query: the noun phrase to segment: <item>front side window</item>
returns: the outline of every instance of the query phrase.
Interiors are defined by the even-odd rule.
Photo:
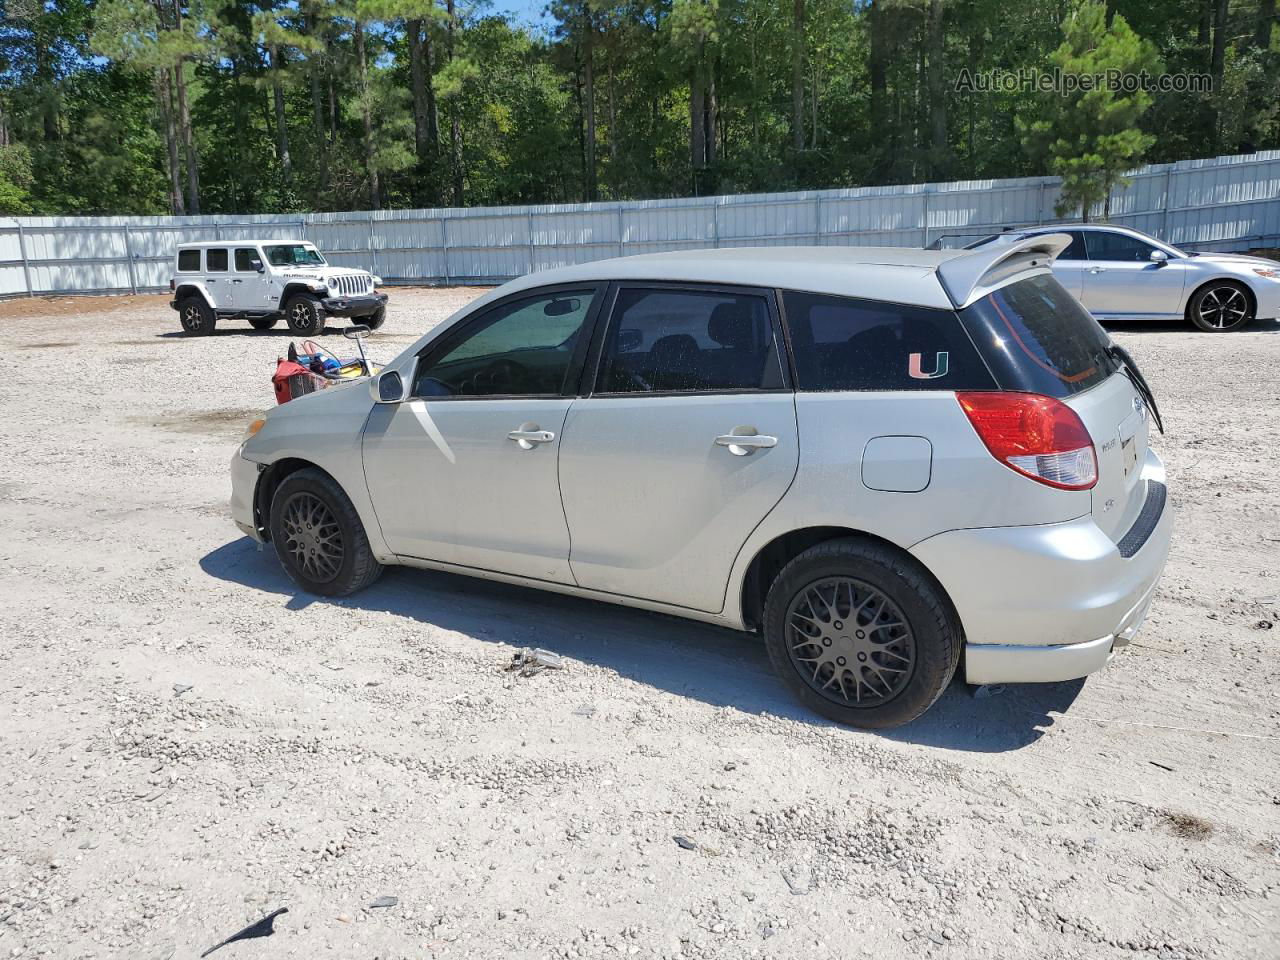
[[[206,253],[206,269],[211,272],[223,272],[228,270],[228,251],[225,249],[208,249]]]
[[[256,272],[261,263],[258,251],[254,248],[235,248],[235,269],[239,272]]]
[[[619,291],[604,348],[596,390],[601,393],[696,392],[748,391],[778,389],[783,386],[780,359],[767,300],[763,296],[710,291],[628,288]]]
[[[1146,262],[1150,260],[1150,254],[1155,248],[1148,243],[1128,235],[1103,231],[1088,231],[1086,239],[1089,256],[1091,260],[1130,262]]]
[[[326,261],[314,248],[301,244],[277,244],[265,246],[265,250],[269,263],[274,266],[286,267],[299,266],[314,266],[325,265]]]
[[[806,391],[990,389],[995,385],[989,372],[952,311],[791,291],[784,293],[784,304],[796,367],[798,390]]]
[[[502,304],[468,325],[460,339],[447,342],[441,352],[426,355],[416,374],[414,397],[559,396],[564,392],[579,341],[596,292],[588,289],[546,293]]]
[[[177,266],[178,270],[184,272],[199,272],[201,264],[201,253],[199,249],[186,249],[178,251]]]
[[[1051,275],[1041,274],[1012,282],[959,311],[960,318],[1003,389],[1030,391],[1061,399],[1086,390],[1110,377],[1119,367],[1109,351],[1110,339],[1094,318]]]

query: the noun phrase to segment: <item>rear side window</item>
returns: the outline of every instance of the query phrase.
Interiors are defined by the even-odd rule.
[[[733,392],[778,389],[783,386],[780,359],[768,302],[763,296],[714,291],[624,288],[617,297],[601,361],[597,393]]]
[[[178,252],[178,258],[177,262],[179,271],[192,272],[198,272],[200,269],[200,249],[185,249]]]
[[[1061,252],[1056,259],[1059,260],[1083,260],[1087,259],[1085,243],[1081,232],[1077,231],[1067,231],[1066,233],[1071,239],[1070,245]]]
[[[1116,360],[1108,354],[1109,338],[1095,319],[1050,275],[1039,275],[1010,283],[959,311],[960,318],[1003,389],[1030,391],[1059,398],[1082,392],[1110,377],[1118,368]]]
[[[796,367],[798,390],[807,391],[992,389],[995,382],[952,311],[797,292],[785,292],[784,303]]]
[[[225,249],[208,249],[206,255],[206,270],[214,272],[221,272],[228,270],[228,251]]]

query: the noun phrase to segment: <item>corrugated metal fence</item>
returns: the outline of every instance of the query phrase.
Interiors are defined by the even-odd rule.
[[[1052,222],[1059,184],[1057,178],[1027,178],[783,193],[591,204],[216,217],[0,218],[0,296],[79,293],[121,293],[167,289],[175,244],[188,241],[306,238],[316,244],[334,264],[369,269],[389,283],[469,284],[498,281],[538,270],[613,256],[701,247],[815,244],[922,246],[939,243],[947,247],[1009,227]],[[1131,185],[1113,196],[1111,219],[1192,250],[1234,250],[1280,245],[1280,150],[1255,154],[1149,166],[1133,172]]]

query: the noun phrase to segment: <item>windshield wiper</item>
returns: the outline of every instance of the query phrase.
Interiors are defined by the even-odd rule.
[[[1164,434],[1163,422],[1151,388],[1130,353],[1119,345],[1112,343],[1107,346],[1106,351],[1108,355],[1122,364],[1126,375],[1146,405],[1151,414],[1152,418],[1160,433]]]

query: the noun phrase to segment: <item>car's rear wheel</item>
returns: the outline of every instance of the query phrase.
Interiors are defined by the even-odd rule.
[[[353,505],[338,483],[322,471],[310,467],[289,475],[276,490],[271,501],[269,524],[272,541],[282,565],[293,580],[306,591],[324,596],[345,596],[367,587],[381,574],[383,567],[373,556],[363,525]]]
[[[289,300],[284,311],[288,326],[293,333],[300,336],[317,336],[323,333],[326,317],[324,307],[317,298],[308,294],[298,294]]]
[[[1188,309],[1189,316],[1195,326],[1205,332],[1227,332],[1244,327],[1253,319],[1253,302],[1245,286],[1232,281],[1219,281],[1207,285],[1196,292],[1191,299]]]
[[[770,659],[787,686],[807,706],[832,720],[852,726],[874,728],[892,727],[914,720],[932,705],[950,682],[959,661],[962,634],[951,607],[932,578],[909,558],[874,542],[850,538],[827,541],[800,554],[782,569],[770,589],[765,607],[764,632]]]
[[[201,296],[191,295],[181,300],[178,307],[180,323],[185,333],[195,336],[205,336],[213,333],[216,325],[216,315]]]
[[[256,330],[265,330],[270,329],[275,326],[279,319],[278,314],[258,317],[249,317],[248,321],[252,328]]]

